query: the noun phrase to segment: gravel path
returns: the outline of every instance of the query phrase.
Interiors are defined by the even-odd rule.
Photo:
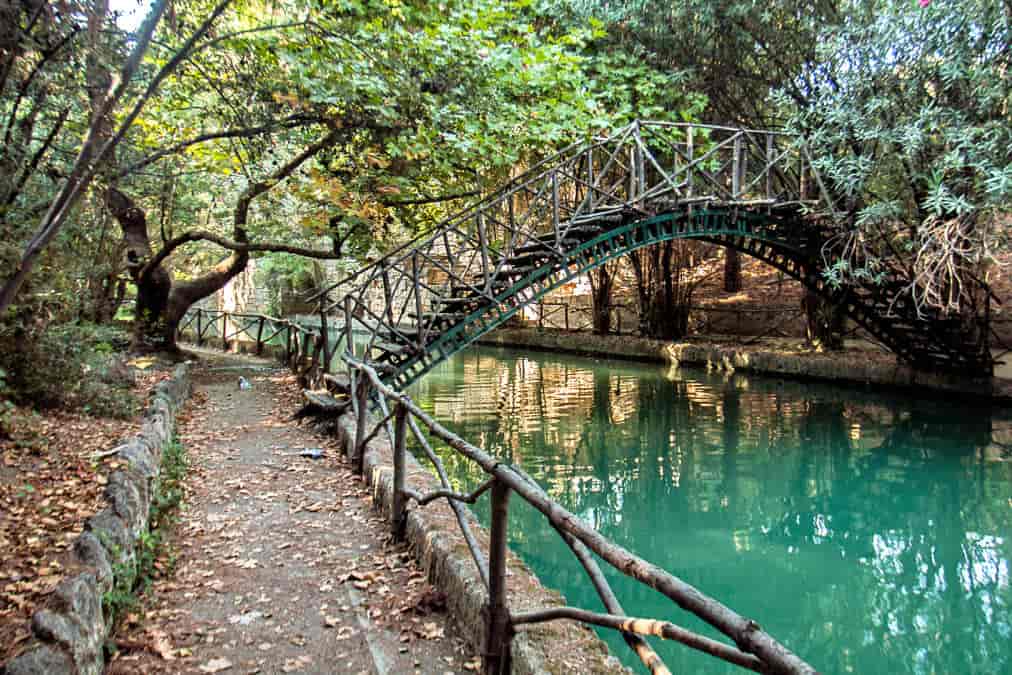
[[[477,671],[478,660],[456,638],[445,611],[445,600],[431,588],[405,548],[389,544],[386,525],[372,509],[369,492],[344,464],[331,441],[286,421],[299,404],[294,378],[265,361],[200,350],[201,365],[194,370],[195,393],[180,430],[190,461],[185,504],[169,550],[177,558],[173,569],[155,581],[142,609],[128,615],[117,637],[121,650],[107,670],[111,673],[457,673]],[[298,456],[306,448],[322,448],[326,456],[317,460]],[[240,374],[252,383],[252,390],[240,390],[237,385]]]

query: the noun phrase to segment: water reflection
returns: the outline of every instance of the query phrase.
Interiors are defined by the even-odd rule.
[[[611,538],[746,614],[826,672],[941,673],[1012,671],[1009,608],[1010,524],[1012,520],[1012,419],[946,401],[918,402],[861,391],[683,369],[670,371],[640,365],[476,348],[455,357],[414,386],[415,399],[449,427],[531,473],[554,497]],[[512,508],[511,543],[548,585],[562,589],[572,604],[602,610],[570,553],[532,508]],[[656,593],[611,573],[615,589],[629,613],[666,618],[695,629],[709,630]],[[731,668],[677,646],[657,645],[674,672],[733,672]],[[465,463],[448,456],[448,467],[462,486],[477,484],[481,476]],[[621,640],[605,632],[614,652],[633,665]],[[485,519],[487,506],[475,508]]]

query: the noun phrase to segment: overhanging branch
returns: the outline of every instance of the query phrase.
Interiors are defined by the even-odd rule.
[[[152,269],[157,266],[173,253],[176,249],[186,244],[199,241],[208,241],[231,251],[244,252],[283,252],[316,259],[337,259],[342,256],[331,251],[313,249],[276,243],[264,242],[266,243],[237,242],[210,232],[201,230],[193,230],[168,240],[159,251],[145,266],[145,270]]]
[[[214,140],[229,138],[248,138],[279,129],[288,129],[320,123],[320,119],[296,115],[277,122],[254,127],[249,127],[205,133],[153,153],[115,173],[110,180],[117,180],[142,169],[152,164],[166,156],[178,153],[194,145]]]

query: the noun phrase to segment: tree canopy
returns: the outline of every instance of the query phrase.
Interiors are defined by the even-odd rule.
[[[975,297],[966,280],[987,279],[1006,244],[1003,224],[1012,183],[1009,153],[1009,45],[1012,10],[1008,2],[873,0],[767,3],[639,0],[622,4],[589,0],[448,0],[438,3],[397,0],[160,0],[137,32],[122,31],[106,0],[52,3],[45,0],[16,0],[0,7],[0,119],[5,139],[1,149],[0,218],[5,234],[0,250],[5,276],[3,307],[47,303],[62,315],[106,320],[131,284],[163,266],[170,279],[194,283],[215,268],[237,274],[249,256],[276,254],[339,258],[351,267],[408,239],[568,143],[639,117],[785,127],[802,134],[845,218],[831,258],[831,281],[842,283],[853,274],[874,279],[885,265],[905,265],[916,271],[918,302],[959,312]],[[110,199],[112,189],[143,217],[144,246],[130,245]],[[41,254],[44,272],[31,275],[26,261]]]

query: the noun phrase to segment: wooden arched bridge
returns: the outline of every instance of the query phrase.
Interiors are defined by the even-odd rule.
[[[374,365],[385,381],[400,389],[559,285],[622,254],[669,239],[694,238],[732,247],[769,263],[833,303],[899,357],[919,369],[990,375],[992,364],[989,352],[962,330],[961,321],[918,310],[911,298],[912,281],[896,267],[877,280],[833,286],[825,280],[825,249],[837,232],[838,214],[800,138],[785,133],[705,125],[638,121],[611,135],[576,144],[537,165],[425,236],[389,254],[329,289],[342,297],[335,305],[345,313],[345,328],[369,336],[353,353]]]

